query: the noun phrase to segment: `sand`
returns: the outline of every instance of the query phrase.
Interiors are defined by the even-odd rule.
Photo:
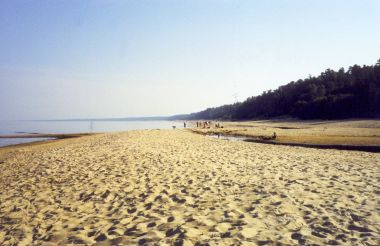
[[[325,150],[220,140],[182,130],[150,130],[103,134],[59,141],[42,145],[25,146],[0,150],[0,245],[41,245],[73,244],[124,245],[232,245],[315,244],[320,245],[333,244],[380,245],[380,154],[352,151]]]

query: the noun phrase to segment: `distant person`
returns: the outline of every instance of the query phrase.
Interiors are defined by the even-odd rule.
[[[184,122],[184,128],[186,128],[186,122]]]
[[[197,120],[196,125],[198,129],[199,124]]]

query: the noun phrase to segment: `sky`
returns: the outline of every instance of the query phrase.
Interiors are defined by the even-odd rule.
[[[59,0],[0,0],[0,120],[31,119],[54,119],[163,116],[195,112],[211,107],[242,101],[247,98],[296,80],[318,75],[328,68],[337,69],[357,64],[373,65],[380,57],[380,0],[302,0],[244,1],[202,0],[198,1],[152,0],[148,1],[140,0],[95,0],[91,1]]]

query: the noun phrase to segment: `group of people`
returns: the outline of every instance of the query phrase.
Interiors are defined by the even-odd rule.
[[[196,123],[196,127],[199,128],[211,128],[212,124],[212,122],[210,121],[197,121]],[[215,128],[224,128],[219,124],[221,123],[215,123]]]
[[[202,128],[206,129],[206,128],[208,129],[212,127],[212,122],[210,121],[197,121],[196,123],[196,127],[198,128]],[[221,126],[219,122],[215,123],[215,128],[223,128],[223,126]],[[183,122],[183,127],[185,128],[187,127],[187,123],[185,122]],[[174,129],[176,129],[176,126],[174,125],[171,127]]]

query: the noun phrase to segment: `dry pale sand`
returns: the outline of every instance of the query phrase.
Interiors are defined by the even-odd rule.
[[[111,244],[214,245],[312,244],[323,245],[329,244],[380,245],[380,154],[352,151],[323,150],[220,140],[180,130],[152,130],[98,135],[60,141],[44,145],[0,150],[0,245],[17,244],[22,245],[91,244],[107,245]]]

